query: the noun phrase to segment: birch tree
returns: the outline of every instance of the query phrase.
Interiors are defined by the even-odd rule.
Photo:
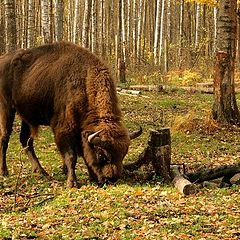
[[[15,1],[13,0],[5,0],[4,4],[5,6],[5,17],[6,41],[6,51],[9,52],[15,50],[17,47],[17,37],[16,32],[17,34],[16,24],[15,5]]]
[[[56,10],[55,18],[55,22],[56,40],[58,41],[62,41],[63,39],[63,23],[64,7],[64,0],[56,0],[55,8]]]
[[[214,97],[213,114],[213,118],[220,122],[225,123],[235,124],[240,125],[240,114],[237,105],[235,93],[234,74],[235,66],[236,48],[237,26],[237,0],[221,0],[219,6],[219,14],[217,24],[217,44],[216,61],[214,83]]]
[[[77,29],[79,17],[80,8],[79,10],[80,4],[79,0],[75,0],[74,12],[73,25],[73,42],[76,43],[78,42],[77,37],[77,30],[79,29]]]
[[[82,37],[82,46],[88,48],[89,46],[89,36],[90,22],[91,12],[92,4],[92,0],[85,0],[85,6],[83,22]]]
[[[159,63],[161,63],[162,50],[163,46],[163,40],[164,24],[164,12],[165,4],[165,0],[162,0],[161,12],[161,16],[160,31],[160,35],[159,40],[160,38],[159,47]]]
[[[97,51],[97,4],[96,0],[92,0],[91,17],[91,44],[92,42],[91,47],[91,51],[96,53]]]
[[[49,22],[50,24],[49,15],[49,4],[48,6],[49,1],[47,0],[41,0],[41,12],[42,20],[41,18],[42,26],[42,32],[43,42],[45,43],[49,43],[50,41],[50,26]]]
[[[158,60],[158,54],[157,56],[158,51],[159,35],[160,26],[161,18],[161,10],[160,8],[161,0],[157,0],[156,15],[155,26],[154,43],[154,48],[153,52],[154,56],[154,63],[157,64]]]
[[[0,33],[1,31],[0,38],[0,54],[3,54],[5,51],[5,36],[4,38],[5,34],[5,19],[4,8],[4,4],[3,0],[0,0]]]
[[[27,12],[28,16],[28,20],[27,37],[27,47],[31,47],[30,48],[34,46],[35,44],[35,7],[34,0],[29,0],[28,5],[28,14]]]

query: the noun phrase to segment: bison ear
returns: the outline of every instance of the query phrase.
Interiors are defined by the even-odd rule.
[[[14,67],[19,67],[23,66],[23,63],[29,62],[32,58],[32,52],[31,52],[28,50],[26,50],[22,49],[18,51],[13,57],[12,62],[11,62]]]

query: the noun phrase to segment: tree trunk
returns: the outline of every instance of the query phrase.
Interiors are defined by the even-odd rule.
[[[63,39],[63,19],[64,9],[64,5],[63,0],[56,0],[56,15],[55,19],[56,33],[56,40],[58,41],[62,41]]]
[[[78,43],[78,37],[77,33],[78,27],[78,23],[80,15],[79,10],[80,4],[79,0],[75,0],[74,12],[73,27],[73,41],[74,43]]]
[[[27,42],[27,47],[31,48],[32,47],[35,45],[35,13],[34,2],[33,0],[29,0],[28,5],[28,24],[27,33],[28,37]]]
[[[15,5],[15,1],[13,0],[5,0],[5,16],[6,16],[5,20],[6,28],[6,51],[9,52],[15,50],[17,47],[17,35],[16,24]]]
[[[83,22],[82,39],[82,46],[88,48],[89,48],[89,36],[90,22],[91,12],[92,4],[92,0],[85,0],[85,4],[84,17]]]
[[[92,0],[91,22],[92,23],[91,30],[91,48],[92,52],[97,53],[97,4],[96,0]]]
[[[42,23],[42,32],[43,42],[46,43],[50,43],[50,26],[49,22],[50,24],[49,17],[49,7],[48,5],[49,1],[47,0],[41,0],[41,7]]]
[[[0,38],[0,55],[2,55],[5,51],[5,25],[4,15],[3,0],[0,0],[0,33],[1,31]]]
[[[236,47],[236,34],[237,14],[236,12],[237,2],[235,1],[224,0],[220,2],[218,22],[217,31],[217,47],[216,60],[214,82],[214,102],[212,114],[214,119],[221,123],[236,124],[236,125],[240,124],[240,114],[238,109],[235,95],[234,74],[235,67]]]
[[[159,0],[157,1],[156,14],[155,26],[154,43],[154,47],[153,51],[154,59],[154,63],[156,64],[158,63],[158,59],[157,54],[158,50],[159,34],[160,26],[161,16],[160,12],[161,12],[160,8],[161,4],[161,0]]]

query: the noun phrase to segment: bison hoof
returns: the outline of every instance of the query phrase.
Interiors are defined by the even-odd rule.
[[[68,171],[67,166],[65,165],[63,165],[62,170],[63,174],[66,175],[67,175]]]
[[[67,187],[70,188],[75,188],[73,187],[78,188],[80,187],[79,183],[75,180],[76,181],[72,180],[67,180]]]
[[[50,181],[51,178],[47,172],[41,167],[37,167],[32,169],[33,173],[37,173],[48,178]]]
[[[9,174],[7,169],[0,169],[0,176],[8,176]]]

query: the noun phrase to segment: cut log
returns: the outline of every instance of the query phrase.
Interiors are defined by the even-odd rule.
[[[138,95],[141,94],[141,91],[136,90],[122,89],[121,88],[120,93],[125,93],[134,95]]]
[[[144,91],[148,91],[159,92],[163,91],[163,86],[161,85],[133,85],[128,88],[132,90]]]
[[[208,169],[203,171],[199,171],[194,173],[187,173],[186,175],[191,182],[202,183],[200,182],[207,181],[223,177],[223,182],[228,183],[229,183],[230,180],[235,174],[240,173],[240,163],[236,163],[236,164],[220,166],[212,169]]]
[[[171,175],[173,180],[172,181],[175,186],[179,191],[181,193],[185,195],[195,194],[197,191],[196,185],[195,185],[188,180],[186,179],[184,175],[180,173],[179,168],[180,167],[175,166],[171,168]]]

